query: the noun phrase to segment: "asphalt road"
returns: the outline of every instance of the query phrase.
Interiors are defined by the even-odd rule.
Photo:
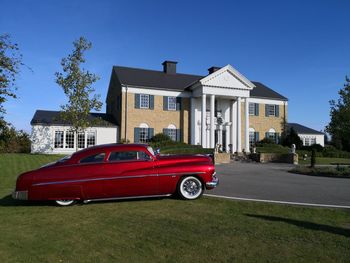
[[[350,206],[350,178],[339,178],[319,177],[287,173],[293,166],[286,164],[270,164],[248,163],[235,162],[228,164],[221,164],[216,166],[216,170],[220,180],[220,184],[215,190],[205,192],[209,194],[232,197],[252,199],[259,199],[275,201],[304,203],[343,206]]]

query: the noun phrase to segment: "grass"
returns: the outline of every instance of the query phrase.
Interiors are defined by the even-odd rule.
[[[338,163],[345,164],[349,164],[350,166],[350,159],[346,158],[339,158],[321,157],[316,157],[316,164],[328,165]],[[306,160],[300,159],[299,160],[299,164],[306,164],[310,165],[310,158],[309,156]]]
[[[316,176],[339,177],[349,177],[350,179],[350,166],[338,166],[340,167],[335,166],[317,167],[311,168],[308,166],[299,166],[294,168],[289,172]]]
[[[248,202],[238,202],[205,197],[195,201],[182,201],[174,199],[156,199],[132,201],[97,203],[63,208],[54,206],[47,202],[39,203],[16,202],[7,196],[14,187],[16,177],[20,172],[37,167],[58,158],[54,156],[36,155],[5,154],[0,156],[0,234],[0,262],[243,262],[292,262],[296,261],[311,262],[347,262],[350,257],[350,211],[344,210],[320,209]]]

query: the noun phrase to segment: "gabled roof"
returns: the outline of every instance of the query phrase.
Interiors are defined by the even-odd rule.
[[[287,101],[288,99],[270,88],[263,84],[259,82],[252,81],[252,82],[255,86],[255,87],[252,91],[251,89],[250,95],[251,97],[262,98],[269,98]]]
[[[70,125],[71,123],[60,120],[59,115],[59,113],[61,112],[57,111],[37,110],[34,115],[31,121],[31,125],[40,125],[38,124],[45,125]],[[90,113],[89,119],[90,121],[97,120],[98,120],[98,125],[96,126],[107,127],[113,127],[117,126],[117,124],[114,119],[112,115],[101,113]]]
[[[193,84],[206,77],[207,76],[194,75],[178,73],[174,74],[167,74],[162,71],[134,68],[118,66],[114,66],[113,71],[116,75],[122,85],[127,85],[146,88],[159,89],[171,90],[176,91],[183,91],[187,88]],[[269,88],[260,82],[256,82],[252,81],[252,82],[256,87],[250,91],[250,97],[263,98],[274,99],[287,101],[288,99],[280,94]]]
[[[186,87],[204,77],[203,76],[191,75],[178,73],[174,74],[167,74],[162,71],[148,70],[144,69],[130,68],[126,67],[114,66],[113,69],[117,76],[121,84],[142,87],[155,88],[170,90],[183,91]]]
[[[297,123],[288,123],[287,125],[289,130],[290,129],[292,128],[299,134],[317,134],[321,135],[325,134],[321,132],[307,127]]]

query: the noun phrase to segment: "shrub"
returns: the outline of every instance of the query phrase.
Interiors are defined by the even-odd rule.
[[[1,120],[0,125],[0,152],[3,153],[29,153],[30,151],[30,147],[31,143],[30,139],[29,134],[25,132],[22,130],[17,131],[12,125],[8,123],[3,120]]]

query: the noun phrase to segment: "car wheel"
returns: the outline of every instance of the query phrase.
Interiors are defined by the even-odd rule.
[[[76,200],[57,200],[55,201],[57,205],[62,206],[68,206],[72,205],[76,203]]]
[[[192,176],[188,176],[183,178],[178,186],[178,193],[182,199],[193,200],[199,198],[203,193],[203,186],[201,182],[198,178]]]

